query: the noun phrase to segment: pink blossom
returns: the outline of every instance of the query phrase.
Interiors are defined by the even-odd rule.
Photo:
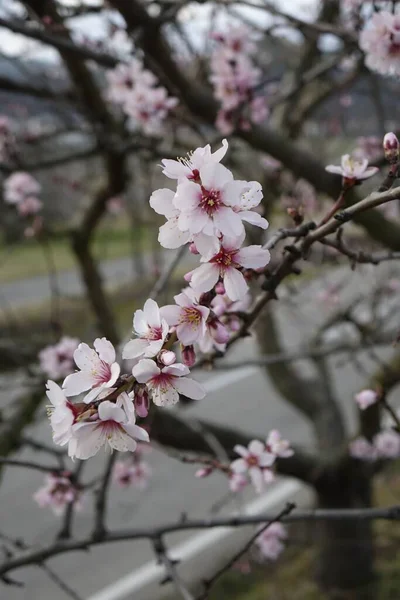
[[[167,350],[162,350],[160,353],[159,357],[158,357],[160,362],[165,366],[170,366],[170,365],[175,363],[176,361],[176,355],[173,351]]]
[[[4,181],[4,201],[11,204],[18,204],[30,196],[35,197],[40,193],[41,187],[37,180],[28,173],[20,171],[22,172],[15,172]]]
[[[282,439],[280,432],[276,430],[271,430],[269,434],[266,442],[266,446],[267,450],[277,457],[286,458],[292,456],[294,453],[290,446],[290,441]]]
[[[188,346],[193,344],[206,334],[206,322],[210,312],[210,309],[198,303],[198,301],[192,289],[186,288],[182,293],[175,296],[174,299],[177,305],[168,305],[161,308],[161,315],[167,322],[169,326],[175,326],[177,337],[183,345]]]
[[[382,10],[378,12],[375,12],[360,35],[359,42],[361,49],[366,53],[365,63],[369,68],[383,75],[388,74],[400,74],[400,19],[399,15],[390,13],[389,11]]]
[[[139,383],[145,383],[151,392],[154,403],[159,406],[171,406],[179,401],[179,393],[193,399],[202,399],[205,395],[203,388],[197,382],[190,378],[186,377],[190,372],[187,366],[177,363],[161,368],[160,369],[152,359],[142,359],[132,370],[133,375]]]
[[[204,165],[219,163],[226,154],[228,147],[228,143],[226,139],[223,139],[221,148],[212,153],[210,145],[208,144],[204,147],[198,148],[191,153],[186,157],[175,160],[167,159],[162,159],[163,174],[172,179],[178,180],[185,178],[195,182],[199,177],[199,171]]]
[[[370,389],[366,389],[361,391],[355,395],[355,400],[361,410],[365,410],[365,409],[378,401],[378,395],[376,391]]]
[[[80,394],[85,391],[92,390],[84,397],[84,402],[89,403],[99,396],[103,391],[113,387],[120,374],[120,367],[116,360],[116,354],[113,345],[105,338],[97,338],[94,342],[94,349],[90,348],[86,343],[80,343],[74,354],[74,360],[80,371],[71,374],[67,376],[63,384],[63,388],[66,396],[74,396]]]
[[[42,349],[39,353],[40,366],[43,372],[49,377],[57,380],[65,377],[74,371],[74,353],[79,344],[79,339],[63,336],[57,344],[48,346]]]
[[[153,299],[149,299],[145,302],[143,310],[137,310],[134,314],[133,325],[134,331],[139,338],[131,340],[125,345],[122,355],[124,359],[136,359],[142,357],[148,358],[156,356],[161,350],[169,331],[169,327],[167,321],[162,316],[157,303]]]
[[[265,481],[264,479],[263,470],[271,466],[275,462],[275,457],[271,452],[267,451],[265,444],[258,440],[254,440],[249,443],[248,448],[237,444],[234,448],[234,451],[241,456],[241,458],[234,460],[230,466],[232,472],[240,475],[248,474],[255,489],[259,493],[263,490]]]
[[[373,442],[379,458],[388,459],[395,459],[400,457],[400,435],[393,430],[387,430],[379,433],[375,436]]]
[[[383,147],[386,159],[391,163],[396,163],[399,158],[399,151],[400,145],[399,141],[397,137],[393,132],[390,132],[385,134],[383,141]]]
[[[35,214],[40,211],[43,205],[41,201],[37,198],[33,196],[29,196],[17,204],[17,209],[20,215],[24,217],[30,216]]]
[[[116,404],[106,400],[100,403],[96,412],[90,415],[86,421],[82,419],[72,426],[72,435],[68,447],[68,453],[71,458],[87,459],[95,455],[103,445],[122,452],[127,451],[134,452],[137,446],[136,440],[148,443],[149,439],[147,431],[136,425],[133,406],[127,394],[123,393],[118,398]]]
[[[377,452],[373,444],[372,444],[364,437],[360,436],[353,440],[349,444],[349,454],[354,458],[362,460],[372,461],[376,460],[377,456]]]
[[[247,478],[244,474],[232,472],[229,477],[229,486],[231,491],[234,492],[239,492],[243,490],[248,484],[249,483]]]
[[[113,481],[123,488],[131,487],[129,486],[135,487],[141,490],[145,489],[148,485],[152,472],[150,466],[146,463],[140,460],[136,462],[122,461],[117,461],[114,466],[113,473]]]
[[[203,256],[201,259],[202,264],[192,272],[190,284],[197,295],[209,291],[216,285],[221,277],[229,300],[235,301],[243,299],[248,290],[248,286],[240,268],[251,269],[257,269],[265,267],[268,263],[270,259],[270,252],[258,245],[241,248],[244,236],[234,239],[225,238],[221,245],[218,253],[213,256]]]
[[[341,175],[345,181],[354,183],[371,177],[376,174],[379,170],[377,167],[368,167],[368,160],[357,161],[350,157],[351,156],[347,154],[342,156],[341,166],[328,165],[325,171],[336,174]]]
[[[284,549],[284,544],[281,542],[287,538],[287,534],[286,530],[282,524],[277,522],[268,526],[257,538],[255,542],[261,552],[262,556],[270,560],[276,560]]]
[[[56,473],[47,475],[44,486],[37,490],[33,496],[34,499],[40,507],[51,507],[53,511],[56,515],[60,515],[66,506],[73,503],[78,510],[81,508],[81,490],[71,482],[69,471],[64,473],[56,474]]]

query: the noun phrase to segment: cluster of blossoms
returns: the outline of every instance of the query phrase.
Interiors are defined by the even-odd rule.
[[[247,27],[242,26],[230,29],[227,33],[213,33],[213,38],[219,45],[212,54],[210,63],[211,73],[210,79],[214,87],[214,95],[221,104],[221,108],[218,113],[216,125],[221,132],[226,135],[232,133],[236,126],[242,129],[248,129],[251,123],[261,123],[268,117],[269,111],[264,96],[256,95],[256,91],[261,81],[261,70],[253,65],[251,56],[255,51],[255,46],[250,40],[251,35]],[[241,108],[245,109],[244,114],[238,114]]]
[[[115,463],[113,471],[113,480],[116,484],[125,489],[131,486],[140,490],[144,490],[147,486],[152,473],[150,466],[148,464],[143,458],[146,451],[151,449],[150,447],[139,444],[134,454],[131,454],[127,460],[120,460]]]
[[[359,44],[366,56],[365,61],[367,66],[372,70],[384,75],[400,75],[400,16],[387,10],[382,10],[374,14],[361,33],[359,40]]]
[[[261,493],[265,485],[271,483],[274,479],[273,466],[277,458],[287,458],[293,455],[293,451],[290,447],[290,443],[282,438],[280,434],[277,430],[271,430],[265,444],[258,440],[252,440],[249,444],[247,448],[241,445],[235,445],[234,450],[241,457],[233,461],[230,466],[230,487],[232,491],[238,491],[247,485],[250,481],[254,487],[257,493]]]
[[[74,371],[74,353],[79,344],[79,339],[65,336],[64,335],[57,344],[47,346],[39,352],[39,357],[40,367],[47,377],[57,380],[64,378]]]
[[[33,176],[26,172],[18,171],[9,176],[4,182],[4,199],[6,203],[15,205],[19,213],[23,217],[27,217],[32,216],[39,212],[42,207],[42,203],[38,197],[41,191],[41,186],[39,183]]]
[[[33,495],[34,499],[40,507],[51,507],[53,511],[56,515],[60,515],[63,511],[66,505],[73,504],[78,510],[81,508],[82,490],[80,487],[73,483],[72,473],[68,471],[64,471],[59,473],[51,473],[46,476],[45,484]]]
[[[130,119],[130,123],[133,128],[138,128],[146,135],[159,135],[163,129],[163,124],[170,111],[179,103],[175,97],[169,97],[166,88],[157,85],[157,78],[148,70],[144,69],[141,61],[135,58],[131,58],[128,64],[118,64],[114,69],[107,72],[108,90],[108,99],[121,107],[126,116]]]

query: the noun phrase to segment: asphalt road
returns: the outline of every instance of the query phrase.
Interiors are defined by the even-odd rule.
[[[312,448],[314,444],[312,429],[299,412],[291,408],[274,390],[268,377],[260,367],[245,367],[233,371],[208,374],[200,373],[198,378],[207,381],[208,391],[206,398],[186,410],[186,415],[242,428],[263,439],[271,428],[277,428],[294,443],[306,448]],[[149,458],[153,471],[152,482],[146,491],[112,489],[110,498],[109,527],[114,528],[154,525],[179,518],[184,512],[190,517],[203,516],[209,513],[217,502],[227,495],[227,485],[225,478],[215,475],[203,481],[194,477],[195,467],[179,463],[155,448]],[[48,564],[85,599],[153,558],[148,541],[96,547],[89,552],[78,552],[57,557]],[[31,496],[42,483],[42,474],[10,467],[6,470],[0,492],[0,532],[15,537],[21,537],[35,546],[51,541],[58,529],[58,520],[50,511],[37,507]],[[288,349],[297,348],[330,312],[329,306],[314,299],[322,283],[305,286],[295,303],[295,291],[290,287],[282,296],[278,311],[283,338]],[[362,370],[371,371],[372,364],[370,356],[363,355],[356,369],[345,356],[337,356],[329,361],[335,373],[334,386],[350,431],[354,433],[356,413],[352,397],[366,381]],[[40,568],[22,568],[14,575],[26,584],[25,588],[0,587],[0,600],[63,600],[68,598]],[[366,267],[358,274],[351,274],[348,291],[341,293],[343,303],[369,290],[377,274]],[[75,531],[80,537],[92,528],[91,498],[87,498],[84,508],[75,519]],[[244,363],[256,354],[254,342],[248,339],[241,342],[229,356],[229,360],[239,360]],[[50,442],[50,430],[43,414],[43,420],[31,428],[30,434],[41,440]],[[89,480],[96,474],[105,460],[101,452],[96,458],[87,462],[85,474]],[[224,505],[223,511],[230,511],[246,498],[237,499]],[[39,459],[40,455],[25,451],[23,457]],[[343,270],[334,275],[340,281],[343,277]],[[298,368],[305,368],[305,361],[297,361]],[[181,540],[183,536],[171,536],[171,541]],[[379,268],[385,278],[388,272]],[[380,356],[385,357],[388,352],[381,352]],[[134,600],[142,600],[136,594]]]

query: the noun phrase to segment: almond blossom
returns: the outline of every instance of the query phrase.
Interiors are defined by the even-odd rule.
[[[378,401],[378,395],[376,391],[370,389],[366,389],[361,391],[355,395],[355,400],[361,410],[363,410],[374,404]]]
[[[373,441],[378,457],[384,459],[395,459],[400,458],[400,435],[393,430],[387,430],[379,433],[375,436]]]
[[[74,353],[79,344],[79,339],[66,336],[63,336],[57,344],[48,346],[42,349],[39,353],[40,366],[43,372],[49,377],[57,380],[65,377],[74,371]]]
[[[205,392],[200,384],[187,376],[190,372],[188,367],[180,363],[177,363],[161,368],[151,359],[143,359],[131,369],[133,375],[139,383],[145,383],[151,392],[153,401],[157,406],[170,406],[176,404],[179,400],[179,393],[188,397],[196,400],[204,398]]]
[[[87,459],[95,455],[102,446],[108,446],[113,449],[123,452],[128,451],[134,452],[137,446],[137,440],[148,443],[149,439],[147,431],[136,425],[133,407],[126,394],[122,394],[117,398],[117,403],[113,403],[107,400],[100,402],[96,411],[86,421],[82,420],[74,424],[72,428],[72,435],[68,447],[68,453],[71,458]]]
[[[284,549],[284,544],[281,542],[287,538],[287,533],[285,527],[279,521],[271,524],[256,538],[255,543],[263,557],[275,561]]]
[[[366,65],[371,69],[383,75],[390,74],[400,74],[400,16],[387,11],[383,10],[375,13],[360,34],[359,43],[366,56],[365,61]]]
[[[86,409],[86,404],[75,404],[69,401],[64,394],[63,390],[53,381],[49,380],[46,385],[47,390],[46,394],[51,403],[47,408],[49,418],[53,433],[53,441],[57,444],[62,446],[68,443],[72,436],[72,426],[81,412]]]
[[[222,147],[213,153],[211,151],[211,147],[208,143],[205,147],[198,148],[191,153],[189,153],[187,157],[179,158],[176,160],[168,159],[164,159],[161,161],[163,168],[162,173],[169,178],[179,180],[185,178],[196,182],[199,178],[199,172],[202,167],[208,164],[219,163],[226,154],[228,147],[228,143],[226,139],[222,139]]]
[[[377,460],[377,451],[373,444],[372,444],[364,437],[360,436],[350,442],[349,447],[349,453],[351,457],[362,460],[373,461]]]
[[[114,466],[113,473],[113,480],[121,487],[126,488],[132,486],[142,490],[147,487],[152,472],[150,466],[146,463],[142,461],[135,462],[121,461],[117,461]]]
[[[359,161],[354,159],[348,154],[342,156],[341,162],[341,166],[328,165],[325,170],[334,174],[341,175],[344,181],[348,184],[353,184],[357,182],[371,177],[376,174],[379,170],[377,167],[368,167],[368,160],[364,159]]]
[[[271,452],[267,451],[265,444],[257,440],[252,440],[247,448],[241,445],[236,445],[233,450],[242,457],[241,458],[234,460],[229,467],[234,474],[248,474],[253,485],[257,492],[259,493],[263,490],[265,481],[263,469],[267,469],[275,462],[275,457]]]
[[[153,299],[149,299],[145,302],[143,310],[135,310],[133,322],[134,331],[139,338],[131,340],[124,347],[122,355],[124,359],[136,359],[140,357],[154,357],[159,353],[169,332],[169,326],[166,320],[162,317],[157,303]]]
[[[84,402],[89,403],[95,399],[105,390],[111,388],[116,382],[120,374],[120,367],[116,360],[116,355],[115,350],[110,341],[104,338],[97,338],[94,342],[94,349],[90,348],[86,343],[80,343],[74,354],[74,360],[80,371],[68,375],[64,381],[63,386],[64,392],[66,396],[74,396],[86,391],[91,390],[84,398]]]
[[[178,338],[183,345],[188,346],[193,344],[206,334],[206,322],[210,313],[210,309],[199,304],[197,299],[192,289],[187,288],[180,294],[173,297],[177,305],[168,305],[161,308],[161,313],[169,325],[176,327],[176,333]]]
[[[27,172],[19,171],[9,176],[4,182],[4,201],[10,204],[17,204],[29,197],[37,197],[41,190],[41,186],[37,180]]]
[[[33,496],[34,499],[40,507],[51,507],[53,511],[56,515],[60,515],[63,511],[66,505],[70,504],[74,504],[78,511],[81,507],[81,489],[74,485],[70,478],[72,474],[67,471],[59,473],[52,473],[47,475],[44,486],[37,490]]]
[[[267,450],[277,457],[287,458],[293,455],[294,453],[293,449],[290,446],[290,442],[283,439],[279,431],[275,430],[271,430],[269,434],[266,442],[266,446]]]
[[[204,293],[212,289],[221,277],[226,291],[226,294],[230,300],[235,301],[243,299],[248,291],[248,286],[240,268],[253,269],[257,269],[265,267],[270,260],[270,254],[268,250],[256,245],[240,248],[245,236],[243,235],[238,238],[224,238],[218,253],[213,256],[203,256],[201,259],[202,264],[191,273],[190,285],[194,290],[196,294]]]

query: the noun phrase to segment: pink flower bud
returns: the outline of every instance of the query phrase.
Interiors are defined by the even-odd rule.
[[[147,417],[149,410],[150,401],[149,400],[149,395],[147,389],[144,385],[135,386],[134,404],[136,412],[139,417],[143,418]]]
[[[189,250],[192,254],[196,255],[200,254],[199,253],[194,243],[192,242],[189,246]]]
[[[384,137],[383,142],[383,146],[385,157],[388,161],[392,163],[396,163],[399,159],[399,150],[400,146],[399,141],[397,137],[393,132],[388,132]]]
[[[215,287],[215,290],[216,294],[222,295],[225,294],[225,288],[222,282],[218,282]]]
[[[196,356],[193,345],[188,345],[190,346],[183,346],[182,349],[182,361],[186,366],[190,368],[194,365],[196,360]]]
[[[210,333],[214,340],[218,343],[223,344],[227,343],[230,337],[228,329],[217,319],[216,319],[210,323],[209,322],[210,328]]]
[[[210,467],[203,467],[196,471],[195,476],[198,478],[204,478],[208,476],[212,473],[213,469]]]
[[[162,350],[160,353],[159,358],[162,363],[166,366],[169,366],[176,362],[176,356],[174,352],[172,351],[166,350]]]
[[[369,389],[365,389],[355,395],[355,400],[361,410],[363,410],[377,402],[378,398],[378,394],[373,390]]]

